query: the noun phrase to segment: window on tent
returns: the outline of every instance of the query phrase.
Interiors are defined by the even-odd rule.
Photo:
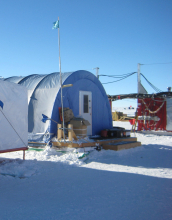
[[[83,105],[84,109],[83,107],[84,110],[84,113],[89,113],[89,109],[88,100],[88,95],[84,95],[84,103],[83,101],[84,107]]]

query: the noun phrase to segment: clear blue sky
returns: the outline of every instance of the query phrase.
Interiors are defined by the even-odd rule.
[[[59,71],[58,54],[58,30],[52,30],[52,23],[60,17],[61,63],[62,72],[80,70],[87,70],[95,74],[97,72],[92,68],[99,67],[99,74],[110,75],[120,75],[133,72],[137,72],[137,63],[143,64],[164,63],[172,62],[172,0],[14,0],[1,0],[0,5],[0,25],[1,29],[0,40],[0,76],[7,77],[18,75],[25,76],[32,74],[48,74],[54,72]],[[141,65],[141,71],[147,78],[152,83],[161,90],[166,91],[167,86],[172,86],[172,63],[167,64]],[[129,78],[116,83],[108,84],[103,85],[106,91],[109,95],[137,93],[137,73]],[[112,106],[127,106],[131,105],[136,106],[132,100],[114,102]],[[154,92],[142,77],[141,80],[143,84],[149,93]],[[101,76],[99,80],[103,83],[112,81],[114,78],[105,77]]]

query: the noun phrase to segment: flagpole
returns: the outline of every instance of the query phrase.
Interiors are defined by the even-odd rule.
[[[59,25],[58,26],[58,36],[59,50],[59,65],[60,75],[60,79],[61,93],[61,100],[62,112],[63,126],[63,134],[64,140],[65,142],[65,138],[64,125],[64,113],[63,108],[64,110],[63,105],[63,101],[62,86],[62,78],[61,69],[61,65],[60,50],[60,30]],[[59,16],[58,18],[58,24],[59,24]]]

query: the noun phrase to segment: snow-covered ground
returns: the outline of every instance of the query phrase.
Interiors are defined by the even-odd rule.
[[[131,134],[131,136],[136,136],[143,146],[131,149],[119,151],[105,150],[97,151],[91,148],[78,150],[72,148],[67,152],[57,150],[47,147],[44,151],[39,151],[30,150],[26,152],[26,160],[22,161],[22,152],[5,153],[0,155],[0,219],[5,220],[9,219],[26,220],[35,219],[70,220],[105,220],[159,220],[172,219],[172,136],[168,136],[148,134]],[[115,122],[114,126],[121,126],[130,129],[131,125],[127,122]]]

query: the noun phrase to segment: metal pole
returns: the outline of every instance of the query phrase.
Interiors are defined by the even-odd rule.
[[[139,94],[139,90],[140,84],[139,86],[140,82],[140,63],[138,63],[138,72],[137,76],[138,88],[138,92]]]
[[[94,68],[92,69],[96,69],[96,76],[99,80],[99,76],[98,73],[99,67]]]
[[[65,142],[65,138],[64,125],[64,116],[63,105],[63,101],[62,86],[62,80],[61,69],[61,65],[60,50],[60,29],[58,26],[58,35],[59,49],[59,65],[60,75],[60,79],[61,93],[61,99],[62,111],[63,125],[63,136]],[[59,16],[58,18],[58,24],[59,22]]]
[[[96,74],[98,79],[99,79],[99,75],[98,74],[99,68],[97,66],[96,70],[97,68],[97,73]]]

